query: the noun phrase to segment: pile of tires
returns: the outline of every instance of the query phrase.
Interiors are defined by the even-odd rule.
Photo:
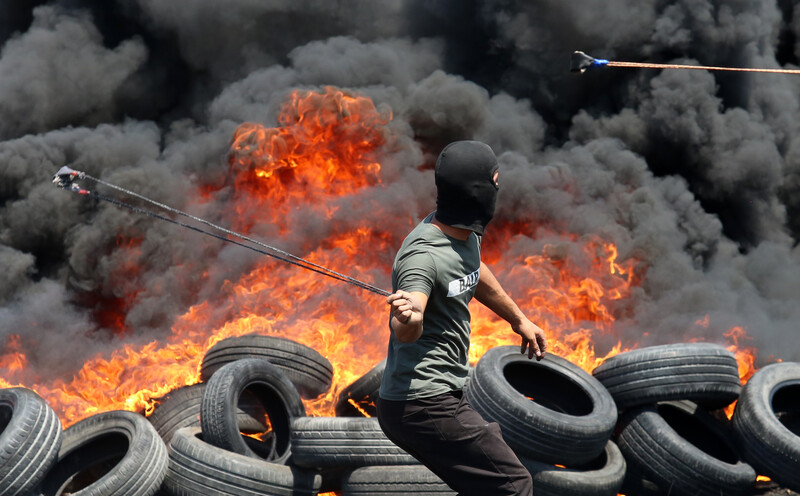
[[[308,495],[334,491],[337,495],[455,495],[443,481],[386,438],[374,417],[377,394],[385,368],[383,361],[338,393],[334,417],[307,417],[303,402],[330,391],[334,370],[329,361],[312,349],[287,339],[254,334],[222,340],[206,352],[201,368],[202,383],[176,389],[157,401],[151,416],[125,411],[101,412],[63,430],[55,413],[35,392],[22,388],[0,389],[0,495],[75,496]],[[487,420],[498,423],[505,439],[532,474],[536,496],[754,495],[756,474],[767,476],[787,490],[800,490],[800,363],[777,363],[761,368],[742,388],[735,357],[721,346],[700,342],[640,348],[608,359],[589,374],[561,357],[549,355],[542,361],[529,360],[516,346],[500,346],[487,351],[471,371],[464,395]],[[736,400],[736,406],[730,422],[721,410]]]
[[[158,492],[167,472],[167,447],[155,430],[143,415],[127,411],[111,411],[93,415],[63,430],[56,413],[33,391],[23,388],[0,389],[0,493],[4,496],[57,496],[71,494],[78,496],[151,496]]]
[[[707,343],[682,343],[640,349],[620,354],[607,360],[593,371],[593,376],[601,382],[612,396],[620,412],[620,418],[613,436],[628,465],[622,493],[639,495],[744,495],[753,493],[758,472],[784,484],[788,488],[798,490],[796,471],[788,470],[789,466],[800,467],[800,430],[780,421],[777,415],[796,416],[800,402],[800,371],[797,364],[778,364],[766,367],[755,374],[742,391],[737,362],[733,354],[721,346]],[[732,423],[721,409],[738,399]],[[780,413],[766,398],[776,398],[776,390],[784,405]]]
[[[413,458],[386,438],[375,419],[362,416],[366,411],[356,405],[367,404],[377,391],[383,371],[382,363],[340,393],[336,408],[346,417],[308,417],[302,401],[329,392],[334,371],[329,361],[312,349],[288,339],[258,335],[247,335],[221,341],[208,350],[201,365],[202,383],[178,389],[161,399],[149,419],[169,447],[169,464],[161,495],[315,495],[321,492],[337,491],[343,494],[376,494],[375,489],[391,483],[389,473],[398,481],[404,480],[402,472],[409,471],[415,485],[432,475]],[[443,493],[453,494],[440,480],[429,483]],[[380,479],[367,468],[379,467]]]
[[[505,439],[533,475],[535,495],[594,496],[625,494],[633,496],[665,495],[710,496],[755,494],[757,474],[765,475],[787,489],[800,491],[800,371],[800,363],[776,363],[759,370],[742,389],[736,357],[722,346],[704,343],[681,343],[633,350],[608,359],[589,374],[566,360],[551,355],[539,362],[528,360],[515,345],[492,348],[478,361],[465,390],[468,400],[488,420],[498,423]],[[722,409],[737,400],[733,418],[730,422]]]

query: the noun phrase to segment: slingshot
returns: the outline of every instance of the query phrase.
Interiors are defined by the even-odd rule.
[[[280,249],[210,222],[206,220],[161,203],[124,188],[91,176],[81,171],[77,171],[67,166],[63,166],[53,177],[52,181],[57,187],[85,196],[108,202],[121,207],[201,233],[214,238],[240,246],[271,257],[361,288],[383,296],[390,296],[390,292],[289,253]],[[94,192],[79,185],[77,180],[90,180],[139,199],[170,213],[185,217],[210,227],[223,234],[215,233],[174,219],[170,217]]]
[[[606,67],[642,68],[665,69],[678,69],[701,70],[746,72],[789,74],[800,74],[800,70],[781,69],[744,68],[697,65],[666,64],[614,61],[594,58],[581,51],[574,51],[571,56],[570,71],[576,73],[583,73],[590,69]]]

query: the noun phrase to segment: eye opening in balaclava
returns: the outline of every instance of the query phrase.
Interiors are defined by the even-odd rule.
[[[496,157],[491,148],[484,143],[476,141],[457,141],[445,146],[437,160],[435,170],[435,180],[437,188],[437,205],[436,218],[446,225],[471,230],[481,235],[494,214],[498,187],[494,180],[494,175],[499,169]]]

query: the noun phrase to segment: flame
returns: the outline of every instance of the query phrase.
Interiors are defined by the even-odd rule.
[[[517,292],[509,291],[524,313],[547,332],[549,352],[565,358],[590,372],[605,359],[628,349],[619,342],[603,356],[596,356],[593,341],[596,333],[612,332],[614,320],[628,312],[627,303],[633,289],[641,279],[641,269],[635,259],[618,263],[616,246],[595,237],[586,239],[575,249],[576,236],[566,236],[564,245],[545,244],[541,254],[527,256],[521,259],[504,262],[492,254],[508,250],[509,238],[499,246],[491,246],[487,259],[497,259],[497,275],[507,273],[506,279],[525,281],[525,289]],[[517,344],[516,335],[505,330],[502,322],[490,311],[477,303],[472,303],[471,308],[473,315],[473,329],[469,359],[474,363],[490,348],[505,344]]]
[[[371,415],[357,402],[351,398],[348,398],[348,403],[358,410],[364,417],[371,417]]]
[[[757,370],[755,364],[757,356],[757,352],[756,348],[743,346],[740,342],[753,339],[747,335],[746,331],[743,327],[735,326],[723,334],[726,338],[730,339],[732,343],[727,349],[733,353],[737,359],[740,378],[744,385]]]
[[[14,372],[24,370],[28,363],[25,355],[22,351],[22,344],[20,335],[16,334],[9,335],[2,355],[0,355],[0,369],[10,372]]]
[[[380,287],[388,286],[393,255],[405,235],[417,221],[411,212],[393,208],[391,226],[349,218],[346,205],[358,205],[365,197],[374,202],[389,182],[380,163],[398,145],[390,125],[391,111],[375,106],[371,99],[329,87],[319,91],[295,91],[288,95],[275,127],[245,122],[234,131],[228,157],[229,183],[220,189],[198,184],[193,207],[202,208],[207,201],[225,202],[228,210],[218,213],[225,226],[286,247],[308,260]],[[96,412],[117,409],[151,412],[157,399],[175,388],[199,382],[199,367],[205,351],[221,339],[255,332],[288,338],[315,349],[334,365],[333,385],[326,395],[304,402],[309,415],[332,415],[339,392],[385,357],[387,309],[384,298],[264,256],[242,274],[228,274],[225,266],[210,259],[195,284],[226,280],[211,297],[203,296],[172,324],[171,334],[161,341],[123,347],[112,353],[92,357],[71,379],[46,382],[27,374],[25,350],[35,349],[12,335],[0,352],[3,388],[16,382],[37,391],[55,408],[65,427]],[[633,257],[620,259],[617,246],[600,236],[579,236],[519,222],[496,220],[482,248],[484,257],[525,313],[548,332],[549,352],[566,358],[590,372],[604,359],[637,346],[619,341],[610,350],[594,351],[597,336],[613,336],[615,320],[632,315],[633,295],[647,268]],[[119,237],[114,252],[118,264],[111,276],[125,281],[125,297],[96,307],[111,316],[96,318],[125,333],[124,315],[138,292],[140,239]],[[472,364],[491,347],[519,342],[507,325],[479,304],[473,303]],[[522,244],[539,239],[550,240],[533,251]],[[375,203],[372,210],[391,208]],[[746,355],[737,355],[741,364]]]
[[[391,120],[391,112],[378,110],[369,98],[349,95],[329,86],[322,92],[292,92],[278,119],[280,126],[271,129],[256,123],[244,123],[235,131],[230,149],[229,161],[238,198],[247,198],[236,211],[236,228],[247,231],[258,218],[253,212],[268,208],[271,223],[284,235],[289,228],[289,210],[298,203],[305,205],[313,205],[322,218],[330,218],[334,212],[328,205],[331,197],[347,195],[362,187],[379,183],[381,167],[375,153],[387,140],[386,124]]]
[[[757,357],[757,348],[744,346],[741,342],[751,340],[746,331],[743,327],[735,326],[723,334],[732,343],[726,348],[733,353],[737,360],[740,379],[743,386],[757,370],[755,365]],[[731,419],[737,402],[735,401],[730,405],[725,407],[724,411],[729,420]]]

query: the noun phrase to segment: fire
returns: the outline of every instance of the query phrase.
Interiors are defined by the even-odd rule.
[[[199,184],[194,201],[198,207],[222,194],[228,209],[220,213],[223,225],[278,246],[320,265],[388,290],[393,255],[420,213],[394,208],[379,221],[350,218],[349,209],[370,200],[369,211],[389,211],[390,207],[376,202],[388,181],[380,162],[396,147],[389,110],[376,107],[370,99],[329,87],[321,91],[295,91],[288,96],[274,128],[245,122],[234,132],[228,158],[229,182],[222,191]],[[199,382],[199,366],[206,350],[221,339],[254,332],[289,338],[317,350],[335,366],[331,392],[304,404],[309,415],[333,415],[338,393],[384,358],[387,336],[385,299],[357,288],[264,256],[242,275],[230,275],[216,262],[204,266],[203,281],[226,280],[212,296],[203,296],[172,324],[171,334],[162,341],[126,346],[110,354],[91,358],[72,379],[47,382],[26,375],[26,348],[18,336],[12,336],[0,351],[1,386],[21,383],[43,395],[67,426],[96,412],[117,409],[150,412],[156,399],[175,388]],[[618,342],[612,349],[596,353],[594,343],[599,335],[613,336],[615,320],[631,315],[632,294],[647,268],[633,258],[620,259],[616,245],[601,237],[547,231],[547,227],[495,221],[483,248],[485,259],[527,315],[548,332],[549,352],[567,358],[589,372],[604,359],[636,345]],[[492,346],[519,343],[514,333],[485,308],[475,302],[473,310],[473,338],[469,361],[474,363]],[[115,328],[123,332],[126,305],[137,291],[139,240],[119,239],[117,277],[125,279],[126,297],[112,308]],[[534,252],[511,248],[539,236],[552,240]],[[505,256],[510,253],[525,252],[526,256]]]
[[[3,353],[0,357],[0,369],[13,372],[24,370],[27,365],[27,359],[22,350],[21,336],[17,334],[12,334],[8,336],[5,348]]]
[[[726,348],[733,353],[737,360],[740,379],[743,386],[757,370],[755,364],[757,356],[756,354],[757,350],[753,347],[742,346],[741,342],[752,339],[747,334],[744,328],[736,326],[727,331],[724,336],[730,340],[732,344]],[[736,402],[734,402],[725,408],[725,414],[730,420],[735,409]]]
[[[239,126],[234,135],[230,150],[229,161],[237,194],[248,201],[239,204],[236,228],[247,230],[260,218],[252,213],[269,208],[269,221],[283,233],[290,229],[288,222],[290,209],[298,203],[315,206],[322,218],[330,218],[334,212],[328,205],[330,198],[349,194],[362,187],[379,183],[381,169],[376,153],[386,142],[388,135],[385,125],[391,120],[391,112],[378,110],[369,98],[348,95],[329,86],[324,92],[292,92],[278,119],[280,127],[267,128],[260,124],[246,123]]]
[[[627,298],[640,279],[639,268],[635,260],[617,263],[617,247],[598,238],[586,239],[576,252],[574,247],[575,237],[567,236],[563,245],[546,244],[541,254],[528,256],[520,260],[504,260],[492,254],[506,251],[507,246],[492,246],[487,258],[496,260],[498,277],[525,281],[525,291],[511,294],[529,318],[548,333],[549,352],[570,360],[590,372],[605,359],[625,350],[620,342],[603,356],[596,356],[593,341],[594,334],[611,332],[616,318],[625,314]],[[475,303],[471,308],[473,315],[473,333],[470,358],[474,363],[490,348],[504,344],[517,344],[516,335],[505,330],[503,324],[485,307]]]

